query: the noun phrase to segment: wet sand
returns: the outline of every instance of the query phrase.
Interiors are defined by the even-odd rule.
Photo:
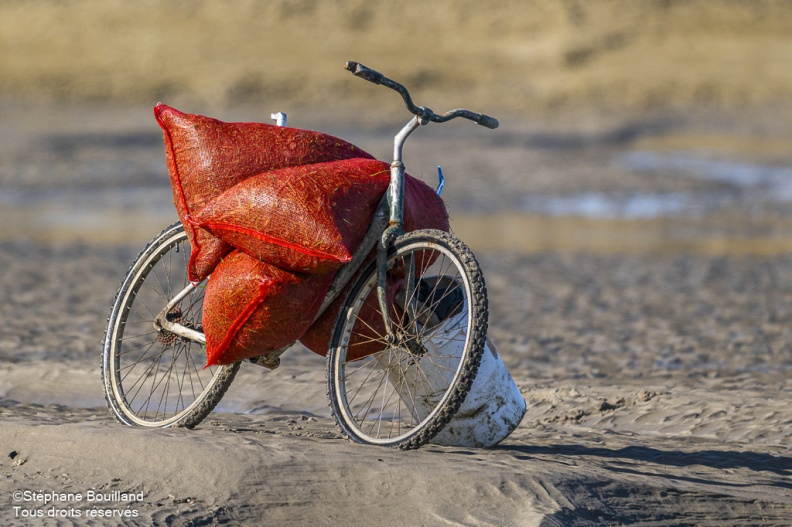
[[[106,316],[120,279],[145,241],[174,219],[159,137],[148,107],[69,108],[9,110],[0,126],[3,230],[0,242],[0,444],[3,456],[0,513],[4,524],[29,525],[12,507],[46,510],[54,506],[14,502],[13,491],[143,493],[142,502],[109,504],[108,509],[137,511],[136,524],[419,525],[786,525],[792,508],[792,408],[787,402],[792,393],[792,256],[784,228],[792,216],[777,173],[790,165],[792,154],[765,145],[781,144],[792,135],[777,126],[770,112],[732,121],[720,114],[678,114],[509,121],[497,132],[463,126],[423,134],[407,151],[408,170],[432,183],[438,158],[443,164],[453,228],[472,245],[484,270],[490,298],[490,333],[527,401],[529,411],[517,431],[495,450],[430,446],[408,453],[350,444],[340,437],[326,407],[323,359],[303,349],[291,349],[275,372],[246,364],[217,410],[196,430],[137,430],[116,424],[103,405],[98,358]],[[294,125],[322,129],[351,140],[386,158],[391,127],[364,121],[359,127],[312,115],[310,120],[295,114]],[[661,160],[650,167],[629,164],[635,152],[649,152]],[[100,504],[63,502],[54,508],[87,512]],[[634,201],[665,204],[643,215],[632,212]],[[105,525],[112,521],[64,518],[61,524]],[[676,162],[681,136],[691,163]],[[759,179],[744,178],[745,167],[758,167]]]

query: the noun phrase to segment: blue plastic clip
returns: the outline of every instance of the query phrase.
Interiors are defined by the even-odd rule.
[[[441,194],[444,187],[445,181],[445,179],[443,175],[441,167],[438,165],[437,170],[438,168],[438,175],[439,183],[436,189],[436,193],[439,195]]]

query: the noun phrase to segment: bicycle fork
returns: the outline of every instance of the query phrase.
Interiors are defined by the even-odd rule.
[[[377,267],[377,297],[387,334],[385,338],[391,344],[398,343],[400,336],[394,334],[387,302],[387,255],[388,249],[396,238],[404,233],[403,225],[404,211],[404,191],[405,167],[402,160],[403,146],[410,134],[422,125],[426,125],[430,121],[417,115],[412,118],[394,138],[394,159],[390,168],[390,182],[387,199],[389,211],[389,221],[388,226],[383,233],[377,249],[376,261]],[[405,269],[405,303],[404,308],[408,316],[411,326],[417,324],[417,310],[415,265],[410,256],[405,263],[409,269]]]

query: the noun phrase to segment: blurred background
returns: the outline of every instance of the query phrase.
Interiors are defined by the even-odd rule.
[[[341,69],[346,60],[357,60],[408,85],[418,102],[440,110],[463,106],[499,117],[503,127],[493,132],[457,122],[428,132],[407,146],[408,171],[433,184],[438,163],[450,178],[446,196],[457,229],[470,237],[472,245],[544,249],[631,250],[776,251],[790,248],[781,232],[792,194],[791,118],[792,2],[781,0],[613,0],[596,2],[548,0],[397,2],[352,0],[212,1],[31,0],[0,2],[0,178],[4,236],[144,242],[173,216],[159,133],[150,110],[160,100],[181,110],[231,120],[268,121],[271,112],[286,111],[292,126],[320,129],[351,140],[381,159],[389,158],[391,137],[407,117],[395,93],[357,80]]]
[[[231,0],[227,2],[86,0],[65,2],[34,0],[0,2],[0,36],[2,40],[0,89],[5,97],[41,102],[100,102],[149,104],[160,99],[207,108],[269,103],[332,106],[352,97],[357,102],[378,97],[379,92],[345,78],[338,69],[349,58],[381,68],[443,106],[467,100],[522,113],[573,106],[604,106],[634,110],[666,105],[714,104],[732,107],[786,100],[792,92],[790,3],[782,0],[608,0],[593,2],[573,0],[507,0],[488,2],[442,0],[430,3],[351,0]]]

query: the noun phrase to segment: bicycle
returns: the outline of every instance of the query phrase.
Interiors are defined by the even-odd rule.
[[[406,138],[420,126],[463,118],[494,130],[499,124],[495,118],[460,108],[440,115],[425,107],[415,105],[406,87],[358,63],[347,62],[345,68],[359,78],[398,91],[413,118],[395,135],[389,185],[353,258],[339,270],[317,316],[321,315],[354,277],[355,281],[344,300],[328,347],[326,372],[330,410],[341,432],[353,442],[403,448],[417,448],[431,440],[453,417],[465,398],[478,371],[486,341],[488,318],[486,286],[479,264],[467,246],[451,234],[436,230],[402,231],[405,168],[401,157]],[[150,427],[195,427],[217,405],[235,377],[241,363],[200,369],[206,341],[200,323],[205,282],[191,284],[185,274],[191,248],[181,223],[173,224],[153,239],[132,264],[117,293],[108,319],[102,352],[102,379],[107,403],[113,416],[123,424]],[[369,296],[375,294],[386,332],[374,336],[360,313]],[[385,289],[389,273],[398,271],[404,279],[403,293],[389,299]],[[382,347],[376,353],[348,359],[350,348],[362,341]],[[255,364],[275,369],[285,349],[249,360]],[[279,125],[285,124],[285,115],[275,113]],[[374,249],[377,258],[365,260]]]

